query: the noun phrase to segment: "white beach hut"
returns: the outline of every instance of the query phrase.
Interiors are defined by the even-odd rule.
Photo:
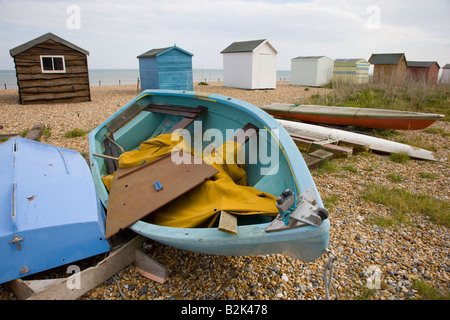
[[[442,69],[442,74],[440,79],[440,83],[450,83],[450,64],[446,64]]]
[[[234,42],[222,51],[223,57],[223,67],[224,87],[230,87],[248,89],[276,89],[276,56],[278,52],[265,38],[261,40],[257,40],[238,42]]]
[[[291,84],[296,85],[318,87],[328,84],[332,80],[333,72],[334,61],[330,58],[325,56],[299,56],[291,60]]]

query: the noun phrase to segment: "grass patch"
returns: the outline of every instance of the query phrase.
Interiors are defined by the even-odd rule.
[[[426,283],[425,281],[421,280],[415,280],[413,284],[413,288],[418,291],[418,293],[422,299],[427,300],[450,300],[450,292],[433,287]]]
[[[66,132],[64,136],[67,138],[83,137],[84,136],[89,132],[82,129],[76,128],[67,132]]]
[[[336,195],[333,195],[323,198],[324,206],[329,209],[333,209],[335,206],[340,200],[340,198]]]
[[[439,200],[429,195],[423,194],[413,194],[401,189],[395,188],[390,189],[374,184],[367,185],[367,187],[362,197],[363,199],[386,206],[393,209],[392,219],[396,222],[408,222],[408,216],[415,212],[419,212],[428,216],[436,223],[448,227],[450,226],[450,203],[445,201]]]
[[[402,152],[403,153],[394,153],[390,154],[390,158],[393,162],[400,163],[405,163],[409,161],[410,160],[410,156],[406,153]]]
[[[329,160],[324,160],[320,165],[319,169],[317,170],[318,174],[322,175],[323,174],[328,174],[337,172],[339,170],[339,166],[334,162]]]
[[[423,130],[424,132],[432,134],[438,134],[442,136],[442,137],[446,137],[450,136],[450,133],[445,131],[444,129],[440,128],[427,128]]]
[[[346,165],[342,167],[344,168],[343,169],[352,173],[357,174],[358,172],[358,170],[354,167],[350,165]]]
[[[403,181],[404,179],[402,175],[396,174],[388,174],[387,177],[391,180],[398,183]]]
[[[30,129],[28,128],[27,128],[23,130],[20,134],[21,137],[25,137],[28,133]]]
[[[437,179],[438,175],[434,173],[420,172],[422,173],[419,173],[420,178],[427,179]]]
[[[47,141],[51,136],[51,126],[49,125],[47,125],[42,132],[41,139],[44,139],[42,140]]]
[[[199,82],[198,85],[210,85],[208,83],[201,81],[203,82]]]
[[[438,149],[434,146],[433,142],[426,139],[423,139],[423,137],[419,136],[415,137],[403,137],[396,140],[398,142],[409,145],[424,149],[435,152]]]

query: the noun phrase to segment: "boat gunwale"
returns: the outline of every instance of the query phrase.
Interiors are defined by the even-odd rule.
[[[371,108],[342,107],[338,106],[309,105],[281,104],[276,103],[271,105],[260,108],[271,114],[282,114],[289,115],[293,114],[323,117],[348,118],[349,120],[361,118],[376,119],[400,119],[429,120],[433,120],[437,121],[445,117],[445,115],[432,113],[408,111]],[[284,108],[277,108],[277,106],[282,107]],[[328,109],[329,113],[325,113]]]

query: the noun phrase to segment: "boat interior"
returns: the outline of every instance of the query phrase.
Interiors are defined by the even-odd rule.
[[[185,129],[189,134],[191,145],[197,150],[210,150],[218,147],[227,140],[234,139],[243,145],[243,160],[245,157],[245,169],[247,176],[247,184],[260,191],[268,193],[276,197],[287,188],[295,188],[290,164],[276,135],[268,128],[262,120],[252,116],[238,108],[231,108],[213,100],[202,97],[188,99],[175,96],[165,97],[150,94],[142,96],[121,111],[113,118],[97,131],[95,138],[96,150],[109,157],[94,157],[101,176],[108,175],[118,169],[117,157],[124,152],[138,149],[141,143],[164,133],[171,133],[178,129]],[[247,216],[239,216],[238,225],[260,223],[271,221],[270,217],[257,215]]]

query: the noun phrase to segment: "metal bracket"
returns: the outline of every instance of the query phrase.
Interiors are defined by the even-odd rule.
[[[25,240],[17,235],[14,235],[13,239],[9,241],[9,244],[11,244],[15,243],[17,247],[18,250],[20,251],[22,248],[20,244],[19,243],[19,242]]]
[[[329,213],[327,209],[319,207],[310,203],[308,200],[302,199],[295,210],[291,213],[290,218],[292,218],[310,225],[319,226],[324,219],[328,218]]]
[[[278,203],[276,205],[280,213],[267,227],[264,231],[269,232],[273,232],[302,227],[307,225],[320,226],[323,220],[328,218],[329,214],[327,209],[320,207],[318,207],[313,189],[310,186],[301,196],[301,201],[293,209],[293,200],[295,197],[295,193],[293,194],[287,193],[286,191],[277,199]]]

